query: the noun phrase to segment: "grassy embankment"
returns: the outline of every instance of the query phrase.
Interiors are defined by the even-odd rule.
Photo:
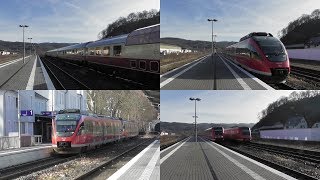
[[[163,74],[178,67],[182,66],[197,59],[206,55],[210,53],[199,52],[195,52],[197,53],[181,53],[177,54],[173,53],[166,55],[162,56],[160,62],[161,67],[160,72],[162,74]]]

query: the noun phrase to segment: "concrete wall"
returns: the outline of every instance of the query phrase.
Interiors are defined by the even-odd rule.
[[[320,141],[320,128],[309,128],[307,129],[293,129],[275,130],[266,130],[260,131],[260,136],[261,138],[270,139],[277,139],[296,140],[315,141]]]
[[[290,59],[291,58],[298,59],[315,60],[320,61],[320,50],[318,49],[288,49],[287,51]]]

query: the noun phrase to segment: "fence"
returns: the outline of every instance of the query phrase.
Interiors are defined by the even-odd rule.
[[[294,140],[313,141],[320,141],[320,132],[319,128],[307,128],[305,129],[293,129],[275,130],[261,130],[260,133],[260,137],[266,139],[277,139]]]

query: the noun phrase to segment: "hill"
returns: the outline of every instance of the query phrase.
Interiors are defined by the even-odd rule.
[[[289,23],[287,27],[284,28],[278,33],[281,40],[285,45],[296,44],[303,44],[308,42],[310,38],[320,36],[319,31],[320,33],[320,9],[316,9],[309,15],[304,14],[295,20]]]
[[[180,47],[193,50],[202,50],[207,49],[205,50],[211,49],[212,45],[210,41],[191,40],[188,40],[179,38],[169,37],[164,37],[166,38],[161,38],[161,43],[167,44],[180,46]],[[236,43],[237,42],[232,42],[222,41],[220,42],[216,42],[216,47],[219,49],[224,48],[232,44]]]
[[[24,53],[23,52],[23,42],[16,42],[4,41],[0,40],[0,49],[6,50],[12,52],[17,52],[20,54]],[[74,44],[75,43],[49,43],[45,42],[47,43],[36,43],[35,46],[37,50],[38,54],[40,54],[49,50],[55,49],[67,46]],[[30,43],[25,42],[27,43],[25,44],[26,50],[27,53],[30,49]]]
[[[295,92],[291,93],[289,97],[283,97],[272,103],[264,110],[260,114],[261,117],[259,122],[253,126],[253,129],[257,129],[263,126],[272,126],[278,123],[282,123],[284,126],[288,120],[297,117],[302,117],[306,120],[308,128],[311,128],[316,122],[320,122],[320,91],[300,91],[299,93]]]
[[[182,135],[192,135],[194,132],[194,124],[183,123],[173,122],[161,122],[160,125],[161,131],[172,132]],[[198,124],[197,125],[199,134],[200,133],[209,128],[213,126],[221,126],[225,128],[227,128],[235,126],[242,126],[251,127],[255,124],[253,123],[242,123],[236,124],[238,123],[227,124],[223,124],[205,123],[200,123]]]

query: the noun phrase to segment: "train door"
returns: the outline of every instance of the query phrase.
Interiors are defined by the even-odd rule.
[[[52,140],[52,135],[51,137],[52,133],[52,124],[51,123],[47,123],[46,130],[47,128],[46,133],[46,134],[48,142],[51,142]]]

